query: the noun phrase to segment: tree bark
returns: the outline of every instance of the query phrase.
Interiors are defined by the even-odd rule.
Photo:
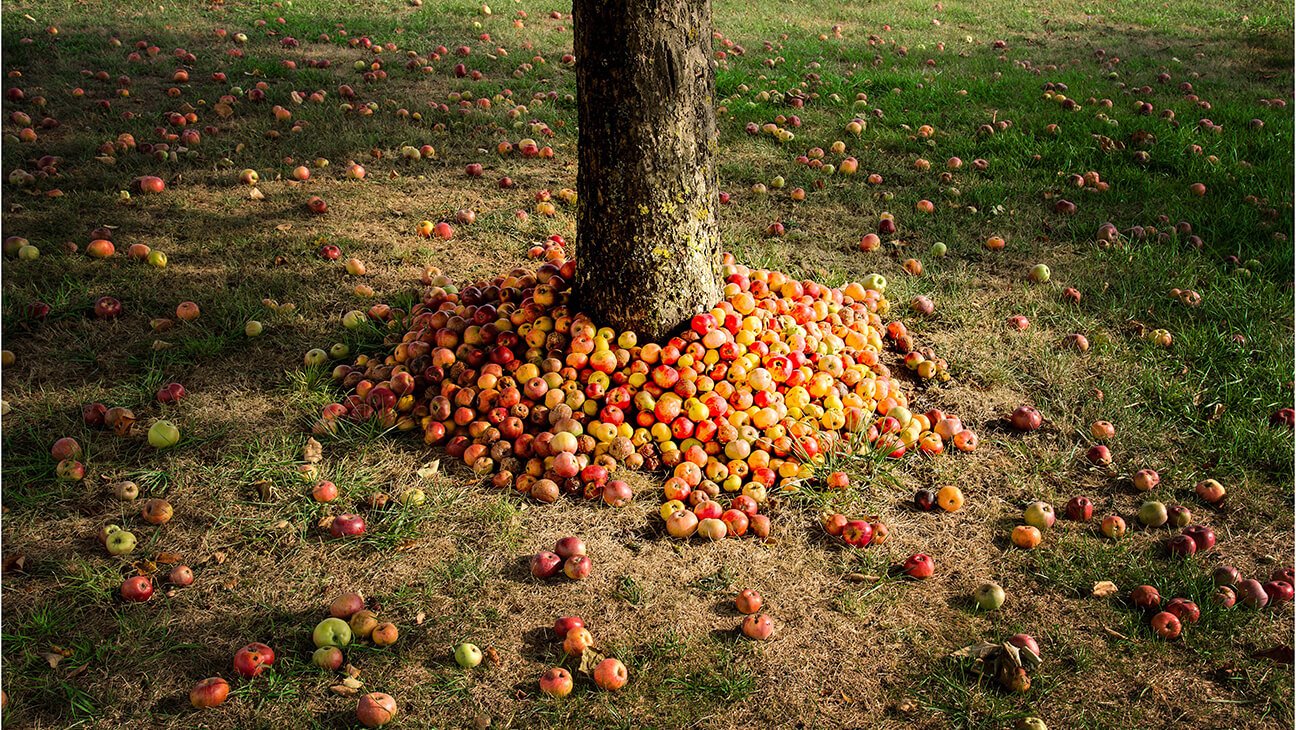
[[[717,140],[714,106],[715,81],[710,0],[575,0],[573,10],[579,120],[577,242],[579,251],[574,292],[577,307],[599,325],[637,332],[642,341],[661,341],[694,314],[707,310],[720,300],[718,228],[714,214],[718,203],[714,162]]]

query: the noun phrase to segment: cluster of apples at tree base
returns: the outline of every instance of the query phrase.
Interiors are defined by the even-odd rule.
[[[492,279],[459,286],[434,267],[424,271],[421,298],[408,312],[382,304],[347,315],[355,320],[370,319],[390,332],[380,353],[359,355],[351,365],[337,365],[331,374],[350,395],[324,408],[313,429],[318,434],[335,433],[341,420],[369,421],[421,436],[426,444],[439,444],[499,489],[514,490],[546,504],[570,494],[620,507],[634,499],[627,484],[613,477],[618,469],[669,469],[661,515],[671,535],[684,539],[696,534],[713,539],[770,533],[766,510],[774,491],[803,489],[827,454],[870,450],[897,459],[915,451],[933,457],[947,450],[975,451],[978,437],[955,417],[936,411],[914,413],[903,386],[884,361],[887,348],[906,353],[904,364],[924,376],[938,373],[934,352],[916,352],[901,321],[883,322],[891,307],[884,295],[886,283],[878,274],[835,288],[724,259],[724,298],[709,311],[693,316],[684,332],[664,343],[640,343],[634,332],[601,328],[573,308],[570,298],[577,263],[555,254],[533,271],[520,268]]]

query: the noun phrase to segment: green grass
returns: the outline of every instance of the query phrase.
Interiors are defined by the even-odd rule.
[[[25,569],[4,574],[5,720],[16,725],[192,727],[185,692],[206,675],[232,679],[232,700],[209,716],[213,727],[337,727],[352,723],[353,702],[328,693],[337,678],[309,665],[309,630],[341,590],[361,590],[403,633],[395,648],[352,647],[367,689],[394,693],[409,726],[466,726],[481,712],[498,726],[717,727],[847,724],[1000,728],[1033,714],[1055,726],[1291,726],[1292,669],[1251,656],[1291,637],[1292,612],[1212,608],[1209,569],[1223,561],[1260,576],[1292,563],[1293,435],[1268,423],[1272,412],[1293,402],[1292,113],[1258,100],[1291,97],[1293,9],[1270,0],[944,4],[903,0],[851,5],[716,2],[715,26],[735,48],[717,67],[718,183],[733,199],[719,210],[723,241],[739,262],[837,286],[877,271],[889,280],[890,314],[950,364],[950,383],[922,382],[894,364],[916,407],[957,413],[982,436],[978,453],[887,460],[878,454],[830,457],[796,496],[778,495],[773,545],[692,545],[638,540],[656,529],[656,477],[635,506],[589,525],[588,509],[543,508],[490,488],[412,433],[343,419],[325,442],[319,477],[339,485],[338,502],[316,504],[299,474],[302,446],[325,406],[344,397],[328,365],[303,368],[303,353],[341,342],[355,355],[384,355],[404,328],[341,328],[342,315],[383,302],[408,312],[419,299],[422,268],[435,265],[460,282],[483,281],[523,264],[530,244],[558,233],[579,253],[573,207],[546,218],[534,210],[534,192],[575,186],[575,74],[557,59],[571,48],[570,19],[548,19],[550,6],[513,2],[488,17],[467,0],[301,0],[282,5],[16,2],[0,21],[7,85],[46,97],[46,107],[7,103],[36,117],[37,142],[18,142],[13,121],[3,124],[5,174],[55,155],[59,198],[6,186],[4,228],[40,247],[36,261],[6,260],[0,326],[17,363],[4,369],[4,554],[27,556]],[[1141,500],[1128,478],[1142,467],[1162,474],[1156,499],[1187,506],[1221,538],[1215,550],[1183,562],[1164,556],[1165,531],[1137,530],[1115,543],[1088,527],[1060,521],[1034,552],[1011,549],[1006,536],[1027,502],[1090,495],[1101,514],[1131,515]],[[541,698],[534,677],[564,659],[547,626],[573,612],[585,615],[601,645],[630,667],[632,682],[618,694],[598,693],[584,677],[566,701]],[[1046,659],[1029,694],[1010,697],[944,656],[960,646],[1023,631],[1041,638]],[[566,533],[602,541],[589,582],[540,584],[526,576],[525,556]],[[1161,643],[1123,597],[1143,582],[1198,602],[1204,614],[1179,643]],[[122,150],[109,165],[93,158],[121,133],[155,146],[165,112],[192,106],[203,139],[173,160]],[[166,597],[163,567],[152,603],[129,607],[116,596],[122,579],[159,552],[175,552],[198,573],[198,585]],[[844,549],[817,528],[820,509],[887,520],[890,544]],[[732,596],[758,586],[780,630],[768,646],[735,639]],[[177,506],[171,525],[150,527],[108,491],[121,478]],[[251,683],[233,679],[228,658],[246,641],[269,641],[280,655],[273,671]],[[138,432],[123,438],[82,424],[80,406],[93,401],[136,411]],[[549,164],[477,151],[538,134],[528,121],[548,124],[556,159]],[[464,44],[482,81],[452,76],[456,55],[431,63],[436,73],[405,69],[406,55]],[[914,513],[913,489],[958,484],[969,498],[962,513]],[[49,445],[63,435],[83,445],[86,482],[57,482]],[[103,523],[129,525],[141,538],[134,556],[111,558],[92,539]],[[103,224],[113,226],[117,255],[104,261],[60,252]],[[1087,464],[1090,422],[1115,423],[1113,473]],[[462,672],[445,653],[463,639],[496,648],[502,663]],[[828,175],[795,161],[813,147],[860,161],[857,175]],[[448,242],[414,236],[418,220],[451,220],[465,206],[478,214]],[[934,554],[939,574],[923,583],[886,577],[914,551]],[[966,594],[989,578],[1004,583],[1010,600],[999,612],[975,612]],[[358,510],[369,524],[360,540],[333,540],[320,520]],[[181,426],[183,443],[161,453],[142,437],[159,417]],[[1208,475],[1228,484],[1229,502],[1217,511],[1193,496],[1192,484]],[[743,130],[793,113],[802,121],[788,144]],[[326,240],[369,266],[362,281],[315,254]],[[1021,402],[1041,409],[1046,427],[1019,435],[1003,419]],[[424,506],[367,508],[368,496],[424,489]],[[1157,230],[1104,248],[1095,238],[1102,223]],[[872,254],[857,249],[887,211],[899,230]],[[163,176],[165,193],[119,197],[136,175]],[[379,109],[365,118],[341,110],[341,84]],[[127,258],[132,242],[169,254],[162,270]],[[153,332],[184,300],[198,303],[202,317]],[[123,317],[99,322],[89,312],[101,295],[123,301]],[[190,398],[163,408],[154,393],[170,381],[186,384]],[[1067,177],[1093,170],[1111,187],[1105,194],[1073,187]],[[176,47],[196,54],[189,83],[173,83]],[[913,317],[905,306],[919,293],[936,301],[932,317]],[[380,59],[387,80],[364,81],[352,65]],[[1044,84],[1064,85],[1078,112],[1044,98]],[[402,145],[433,145],[435,160],[400,160]],[[852,480],[844,494],[822,489],[824,476],[842,469]],[[239,59],[212,29],[249,34]],[[347,44],[360,36],[400,47],[377,55]],[[258,171],[261,202],[236,180],[242,168]],[[493,101],[461,116],[451,92]],[[1083,356],[1057,346],[1071,332],[1093,343]],[[73,651],[54,671],[40,655],[54,645]],[[1050,282],[1031,285],[1025,274],[1037,262],[1053,269]],[[136,63],[126,56],[141,39],[161,51]],[[1002,322],[1017,313],[1032,321],[1026,333],[1008,333]],[[1172,287],[1201,293],[1195,308],[1167,296]],[[1121,587],[1116,598],[1090,596],[1100,579]],[[824,686],[850,686],[851,702],[820,695]],[[295,104],[290,92],[319,90],[326,101]],[[328,215],[305,212],[309,194],[328,200]],[[241,87],[228,120],[212,106]],[[364,182],[343,179],[350,160],[368,168]],[[778,176],[787,184],[760,197],[749,190]],[[1142,336],[1161,327],[1173,335],[1168,348]],[[311,165],[310,182],[288,182],[296,164]],[[441,456],[442,472],[424,479],[416,471]],[[1177,89],[1185,81],[1210,108],[1198,107]],[[1059,197],[1077,203],[1074,216],[1052,212]],[[131,76],[130,99],[114,95],[121,75]],[[483,179],[463,175],[469,161],[486,165]],[[1001,253],[983,247],[992,234],[1008,239]],[[33,301],[51,305],[43,321],[29,315]],[[859,137],[844,128],[857,115],[868,123]],[[788,229],[781,240],[763,233],[776,220]],[[276,103],[292,112],[290,123],[269,116]],[[242,330],[254,318],[266,326],[257,339]],[[306,68],[304,58],[329,58],[332,68]],[[903,273],[907,258],[922,261],[921,276]],[[1104,151],[1095,134],[1127,146]],[[965,162],[942,181],[949,157]],[[264,80],[265,101],[245,96]],[[1191,248],[1180,220],[1203,242]]]

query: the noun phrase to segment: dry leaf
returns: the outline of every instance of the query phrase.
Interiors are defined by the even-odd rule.
[[[409,551],[418,545],[417,540],[413,539],[409,539],[399,544],[394,550],[399,553]]]
[[[491,665],[496,667],[500,666],[501,662],[498,652],[494,647],[487,647],[485,653],[487,658]]]
[[[1270,659],[1276,662],[1286,664],[1293,664],[1294,658],[1294,651],[1292,646],[1286,646],[1280,645],[1256,653],[1252,655],[1253,657]]]
[[[363,687],[363,683],[354,677],[349,676],[344,678],[342,682],[344,686],[357,690]]]
[[[353,665],[349,663],[343,667],[343,672],[348,676],[353,678],[357,678],[360,674],[360,670]]]
[[[283,529],[287,528],[291,526],[290,522],[286,520],[280,520],[271,525],[275,529]]]
[[[256,201],[264,200],[265,196],[263,192],[258,189],[260,188],[253,187],[249,193],[249,197],[253,200],[258,200]]]
[[[579,666],[577,671],[592,677],[594,669],[607,657],[600,652],[591,647],[587,649],[582,653]]]
[[[292,223],[284,223],[276,226],[275,230],[282,232],[289,231],[292,227]]]
[[[319,528],[327,530],[331,525],[335,518],[336,517],[332,515],[328,515],[318,520],[317,525]]]
[[[62,654],[54,652],[43,652],[39,655],[48,662],[51,669],[56,669],[58,665],[64,657]]]
[[[425,611],[419,611],[415,617],[415,621],[416,625],[420,625],[424,622],[425,618]]]
[[[164,564],[174,564],[180,562],[181,556],[177,554],[165,552],[159,552],[154,560],[155,563]]]
[[[139,575],[151,575],[157,571],[157,565],[153,562],[149,560],[143,560],[132,564],[134,568],[138,571]]]
[[[309,463],[317,463],[322,460],[322,444],[314,438],[312,436],[306,443],[303,449],[303,460]]]
[[[67,674],[65,678],[70,679],[75,677],[85,672],[88,668],[90,664],[82,664],[82,665],[73,670]]]
[[[24,568],[27,557],[23,554],[13,554],[3,560],[3,572],[6,573],[13,571],[21,572]]]
[[[349,698],[358,696],[358,690],[344,685],[335,685],[330,687],[330,690],[336,695]]]
[[[222,551],[217,551],[212,554],[211,559],[218,564],[222,564],[226,561],[227,557],[226,553]]]
[[[237,581],[234,579],[229,579],[223,583],[223,588],[228,591],[233,591],[237,586]]]
[[[269,482],[265,480],[258,480],[251,485],[255,488],[259,497],[262,502],[269,502],[271,499],[271,486]]]
[[[1094,584],[1092,592],[1092,596],[1103,598],[1116,594],[1119,588],[1112,581],[1099,581]]]
[[[427,465],[418,469],[416,472],[417,476],[424,479],[429,479],[437,475],[440,469],[440,459],[435,459]]]
[[[173,343],[166,342],[161,340],[154,340],[151,346],[154,351],[160,351],[172,347]]]
[[[223,119],[227,119],[233,115],[233,110],[230,105],[223,103],[217,103],[213,108],[218,115]]]

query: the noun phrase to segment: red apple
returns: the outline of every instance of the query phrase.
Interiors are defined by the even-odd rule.
[[[613,691],[617,690],[624,686],[628,680],[628,672],[624,664],[615,658],[606,658],[596,666],[593,674],[593,678],[597,686],[604,690]]]
[[[1036,640],[1029,634],[1020,633],[1012,636],[1006,642],[1020,649],[1028,649],[1038,657],[1041,656],[1041,650]]]
[[[752,639],[760,641],[767,640],[771,635],[774,628],[773,623],[769,616],[761,613],[757,613],[748,616],[743,622],[741,627],[743,634]]]
[[[1073,497],[1067,504],[1065,510],[1067,518],[1074,521],[1087,521],[1092,518],[1094,505],[1091,500],[1086,497]]]
[[[568,577],[574,580],[581,580],[585,578],[590,574],[592,567],[590,559],[586,556],[582,554],[577,554],[569,558],[564,562],[563,571]]]
[[[931,577],[934,573],[934,564],[931,558],[924,554],[915,554],[908,558],[903,565],[903,572],[911,577],[921,579]]]
[[[213,677],[200,681],[190,692],[191,705],[197,709],[201,709],[213,707],[223,703],[229,694],[230,688],[227,681],[219,677]]]
[[[1166,604],[1165,611],[1172,613],[1183,623],[1197,623],[1200,617],[1200,610],[1196,604],[1183,598],[1175,598]]]
[[[1024,405],[1017,408],[1010,417],[1010,421],[1014,428],[1023,431],[1032,431],[1040,428],[1042,421],[1042,417],[1038,410],[1028,405]]]
[[[558,639],[565,639],[568,633],[572,630],[580,628],[584,628],[583,620],[576,616],[564,616],[556,620],[554,627],[554,631]]]
[[[344,514],[336,517],[330,525],[330,532],[333,537],[338,538],[350,536],[357,536],[363,534],[365,530],[365,521],[362,516],[354,514]]]
[[[120,589],[120,593],[123,600],[130,602],[143,602],[149,600],[154,592],[154,588],[150,578],[146,576],[135,576],[124,581]]]
[[[861,548],[867,546],[872,539],[873,535],[873,530],[871,524],[865,521],[859,520],[853,520],[847,522],[843,528],[842,537],[847,544],[852,546]],[[914,576],[917,577],[926,577],[924,576]]]
[[[388,724],[395,719],[397,712],[397,705],[393,697],[384,693],[375,692],[367,694],[360,699],[357,708],[357,719],[367,728],[375,728]]]
[[[1212,549],[1216,542],[1216,537],[1213,531],[1208,527],[1204,525],[1192,525],[1185,529],[1183,534],[1191,538],[1196,544],[1197,551],[1204,551]]]
[[[534,555],[530,562],[530,567],[532,575],[541,579],[548,579],[558,574],[563,568],[563,559],[555,553],[547,551],[540,551]]]
[[[1182,630],[1182,625],[1179,619],[1175,614],[1168,611],[1162,611],[1154,616],[1151,621],[1151,627],[1154,633],[1166,640],[1173,640],[1180,637]]]
[[[752,589],[744,589],[738,596],[736,600],[736,606],[740,613],[748,615],[756,613],[762,608],[763,600],[759,593]]]
[[[1161,602],[1161,597],[1156,588],[1148,585],[1140,585],[1132,590],[1130,597],[1135,606],[1142,609],[1149,609],[1159,607]]]
[[[1258,609],[1262,608],[1269,603],[1270,598],[1264,587],[1260,582],[1253,579],[1248,579],[1240,582],[1237,586],[1237,596],[1244,604],[1251,608]]]
[[[576,555],[586,555],[586,548],[581,538],[570,536],[559,539],[555,545],[554,551],[557,555],[565,560]]]
[[[267,645],[260,643],[250,643],[239,649],[236,653],[234,659],[234,669],[241,676],[245,678],[254,678],[260,675],[266,667],[273,665],[275,658],[274,651]]]
[[[569,672],[562,668],[552,668],[543,674],[539,683],[541,691],[548,695],[559,698],[565,697],[572,691],[573,681]]]
[[[342,594],[333,600],[330,606],[330,615],[335,618],[348,619],[357,612],[365,608],[365,602],[363,596],[355,592],[348,592]]]

